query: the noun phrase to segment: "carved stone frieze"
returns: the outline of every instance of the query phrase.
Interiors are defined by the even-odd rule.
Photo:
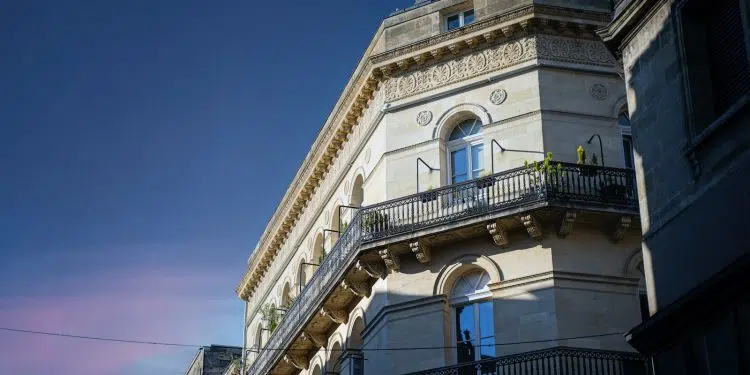
[[[309,331],[303,331],[301,339],[308,341],[317,347],[322,347],[326,346],[327,339],[325,334]]]
[[[430,247],[425,241],[421,241],[417,241],[411,242],[410,241],[409,246],[412,251],[416,256],[417,260],[421,263],[426,264],[424,263],[429,263],[430,259]]]
[[[308,369],[309,365],[309,360],[307,352],[303,350],[290,350],[285,354],[284,359],[285,361],[293,366],[298,369],[303,370]]]
[[[480,51],[475,51],[447,61],[442,61],[435,64],[420,66],[415,70],[387,79],[385,83],[386,101],[397,100],[497,70],[509,67],[535,58],[542,59],[598,65],[614,66],[614,59],[601,42],[592,40],[582,40],[571,38],[543,35],[529,35],[493,46]]]
[[[529,214],[528,215],[524,215],[520,217],[521,220],[531,238],[536,239],[541,238],[543,234],[541,225],[537,219],[533,215]]]
[[[327,317],[336,323],[341,324],[346,324],[348,321],[348,315],[345,310],[332,308],[327,306],[323,306],[321,310],[321,314]]]
[[[357,261],[355,268],[366,273],[373,278],[379,278],[384,279],[387,275],[386,268],[382,263],[378,262],[368,262],[361,260]]]
[[[624,237],[632,222],[632,218],[627,216],[620,216],[615,223],[615,225],[610,237],[612,241],[617,242],[621,241]]]
[[[355,280],[343,279],[341,286],[342,288],[349,291],[355,295],[361,297],[369,297],[371,292],[371,288],[368,282]]]
[[[487,229],[496,245],[504,248],[508,246],[508,239],[507,234],[505,230],[499,221],[495,221],[487,224]]]
[[[577,216],[577,212],[567,211],[563,213],[558,230],[558,235],[561,237],[565,237],[572,232],[573,227]]]
[[[398,272],[400,268],[400,261],[397,255],[393,254],[393,252],[387,248],[377,251],[383,260],[389,272]]]

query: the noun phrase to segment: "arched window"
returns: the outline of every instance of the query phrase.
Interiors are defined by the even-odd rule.
[[[634,152],[632,140],[631,125],[629,117],[627,108],[623,108],[620,112],[618,119],[618,124],[620,128],[622,136],[623,148],[623,154],[626,168],[634,169]]]
[[[480,176],[484,170],[483,150],[482,125],[479,119],[471,118],[460,122],[453,130],[448,137],[447,144],[449,155],[448,159],[450,174],[450,183],[452,184],[461,182],[476,178]]]
[[[457,350],[457,362],[462,363],[495,357],[495,340],[494,321],[491,294],[487,285],[490,279],[487,272],[475,269],[459,277],[453,287],[451,294],[451,303],[455,311],[455,322],[454,326]]]
[[[293,300],[291,288],[290,284],[288,282],[284,284],[284,286],[282,290],[281,308],[286,309],[288,309],[292,304]]]

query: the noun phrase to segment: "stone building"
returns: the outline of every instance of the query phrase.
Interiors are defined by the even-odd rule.
[[[651,318],[629,332],[627,341],[641,352],[652,357],[657,374],[750,374],[750,306],[748,283],[750,279],[750,241],[745,235],[744,217],[750,208],[747,187],[750,180],[750,155],[747,151],[750,140],[750,47],[750,8],[747,0],[684,0],[674,1],[616,0],[613,21],[600,35],[622,63],[626,83],[629,114],[632,128],[643,236],[643,260]]]
[[[556,373],[641,374],[646,362],[626,343],[623,334],[641,321],[641,237],[624,87],[615,60],[595,32],[610,22],[610,1],[441,0],[421,2],[384,19],[258,242],[236,292],[246,302],[244,372],[251,374],[309,374],[496,373],[513,370],[528,375],[541,366]],[[554,162],[541,163],[549,152]]]
[[[237,368],[233,366],[242,355],[242,348],[231,346],[224,346],[212,345],[199,348],[199,349],[185,373],[185,375],[236,375],[224,372],[230,367]]]

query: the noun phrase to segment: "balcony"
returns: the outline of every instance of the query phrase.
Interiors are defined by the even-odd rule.
[[[549,375],[586,374],[609,375],[645,375],[649,374],[647,363],[643,357],[636,353],[618,352],[576,348],[558,347],[513,355],[487,359],[479,361],[406,374],[407,375],[503,375],[507,374],[518,375]]]
[[[621,239],[638,211],[633,170],[564,163],[559,163],[559,167],[540,172],[529,168],[519,168],[362,208],[354,216],[346,229],[287,312],[266,345],[270,350],[262,350],[249,370],[249,374],[290,373],[308,366],[307,353],[324,345],[331,325],[345,323],[348,315],[346,309],[361,298],[369,296],[371,286],[378,277],[386,277],[389,270],[398,270],[398,257],[403,254],[414,254],[421,263],[429,262],[429,243],[436,244],[450,232],[463,231],[462,237],[489,232],[497,245],[508,245],[505,231],[521,225],[532,237],[541,236],[540,220],[560,220],[557,233],[563,237],[571,230],[573,221],[605,223],[613,240]]]

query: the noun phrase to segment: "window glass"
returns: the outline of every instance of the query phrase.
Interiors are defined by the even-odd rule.
[[[457,183],[462,182],[467,180],[467,169],[468,165],[467,160],[466,149],[459,149],[451,153],[452,179],[452,183]]]
[[[465,12],[464,13],[464,25],[467,25],[474,22],[475,19],[474,10],[472,9]]]
[[[452,30],[460,27],[460,15],[456,14],[458,15],[449,16],[446,20],[447,26],[447,30]]]
[[[634,159],[632,141],[629,136],[623,136],[623,148],[625,156],[625,164],[626,168],[634,169]]]
[[[626,113],[621,113],[618,117],[618,124],[621,126],[626,127],[630,127],[631,125],[630,121]]]
[[[456,306],[456,321],[457,355],[458,363],[475,361],[475,351],[474,340],[476,336],[474,333],[475,328],[474,311],[474,305]]]
[[[483,164],[483,145],[475,145],[471,147],[472,161],[471,160],[472,170],[472,178],[478,178],[481,174],[484,169]]]
[[[479,317],[480,351],[480,359],[490,358],[495,356],[495,352],[494,323],[494,319],[492,311],[492,301],[486,301],[479,304]]]

